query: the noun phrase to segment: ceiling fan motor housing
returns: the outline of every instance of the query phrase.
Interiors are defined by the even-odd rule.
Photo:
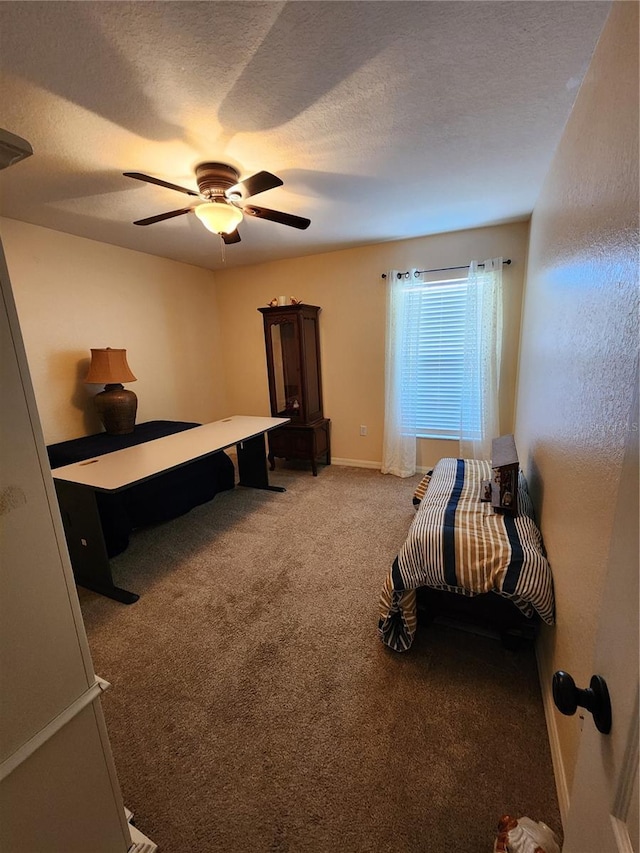
[[[203,163],[196,167],[196,178],[200,194],[207,199],[224,198],[226,191],[239,182],[239,173],[232,167],[226,164],[211,162]]]

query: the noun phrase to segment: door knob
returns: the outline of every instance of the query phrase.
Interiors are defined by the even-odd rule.
[[[578,706],[584,708],[592,714],[596,727],[601,733],[606,734],[610,733],[612,722],[612,716],[609,692],[605,681],[601,676],[595,675],[591,678],[589,688],[581,689],[576,687],[574,680],[571,675],[563,671],[558,671],[553,674],[552,684],[554,703],[561,713],[569,716],[575,714]]]

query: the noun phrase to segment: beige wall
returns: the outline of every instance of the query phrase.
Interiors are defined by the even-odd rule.
[[[213,273],[202,269],[4,218],[0,227],[46,443],[53,443],[101,430],[90,397],[102,387],[83,384],[92,347],[125,347],[129,364],[138,381],[127,386],[138,394],[138,422],[156,419],[208,421],[224,416],[225,376],[220,364]]]
[[[544,632],[541,650],[543,684],[549,685],[552,672],[559,668],[569,671],[581,687],[587,685],[593,672],[591,663],[633,388],[637,379],[638,209],[638,7],[634,2],[614,5],[533,214],[524,313],[516,428],[516,441],[536,499],[544,538],[554,574],[557,603],[557,628]],[[579,718],[554,715],[558,738],[560,778],[565,774],[567,792],[571,787],[579,737]]]
[[[386,285],[380,274],[389,269],[448,267],[499,255],[513,259],[511,267],[505,267],[505,344],[502,407],[503,433],[512,430],[522,291],[528,236],[528,222],[505,225],[382,244],[223,271],[215,273],[218,312],[221,319],[221,340],[227,382],[229,413],[269,415],[269,407],[262,316],[257,309],[275,296],[286,295],[323,308],[320,319],[324,403],[325,415],[332,419],[332,452],[335,460],[347,460],[378,467],[381,461],[384,408],[384,358]],[[432,465],[439,457],[458,455],[458,441],[421,441],[419,451],[418,465]],[[360,424],[368,426],[368,436],[360,437]]]
[[[321,306],[321,342],[325,412],[332,420],[333,458],[376,466],[380,465],[384,407],[384,350],[386,286],[380,274],[388,269],[445,267],[498,255],[512,258],[513,264],[505,269],[505,348],[502,403],[503,432],[512,431],[521,302],[528,233],[527,222],[389,243],[214,273],[186,265],[8,219],[2,219],[2,235],[47,444],[100,430],[90,399],[101,387],[83,385],[91,347],[126,347],[129,363],[138,381],[128,386],[139,396],[138,422],[154,419],[210,420],[232,414],[269,414],[262,318],[257,308],[281,293]],[[420,441],[417,464],[427,467],[443,455],[458,455],[457,441]],[[368,426],[368,436],[360,437],[360,423]]]

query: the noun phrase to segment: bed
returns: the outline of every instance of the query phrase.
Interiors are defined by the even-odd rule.
[[[548,624],[554,623],[554,601],[552,576],[534,514],[524,474],[518,474],[517,516],[496,511],[489,502],[481,500],[484,484],[493,477],[490,462],[443,458],[421,483],[414,498],[418,510],[406,540],[385,579],[380,599],[379,636],[394,651],[407,651],[413,643],[417,625],[417,592],[425,588],[466,598],[477,597],[506,599],[524,620],[540,619]]]

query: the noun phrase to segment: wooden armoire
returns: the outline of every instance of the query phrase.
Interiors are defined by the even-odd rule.
[[[317,476],[317,460],[321,457],[330,465],[330,420],[324,417],[323,410],[318,321],[321,307],[302,304],[258,308],[263,315],[271,414],[274,417],[289,417],[290,423],[268,433],[270,469],[274,470],[276,457],[310,461],[313,476]]]

